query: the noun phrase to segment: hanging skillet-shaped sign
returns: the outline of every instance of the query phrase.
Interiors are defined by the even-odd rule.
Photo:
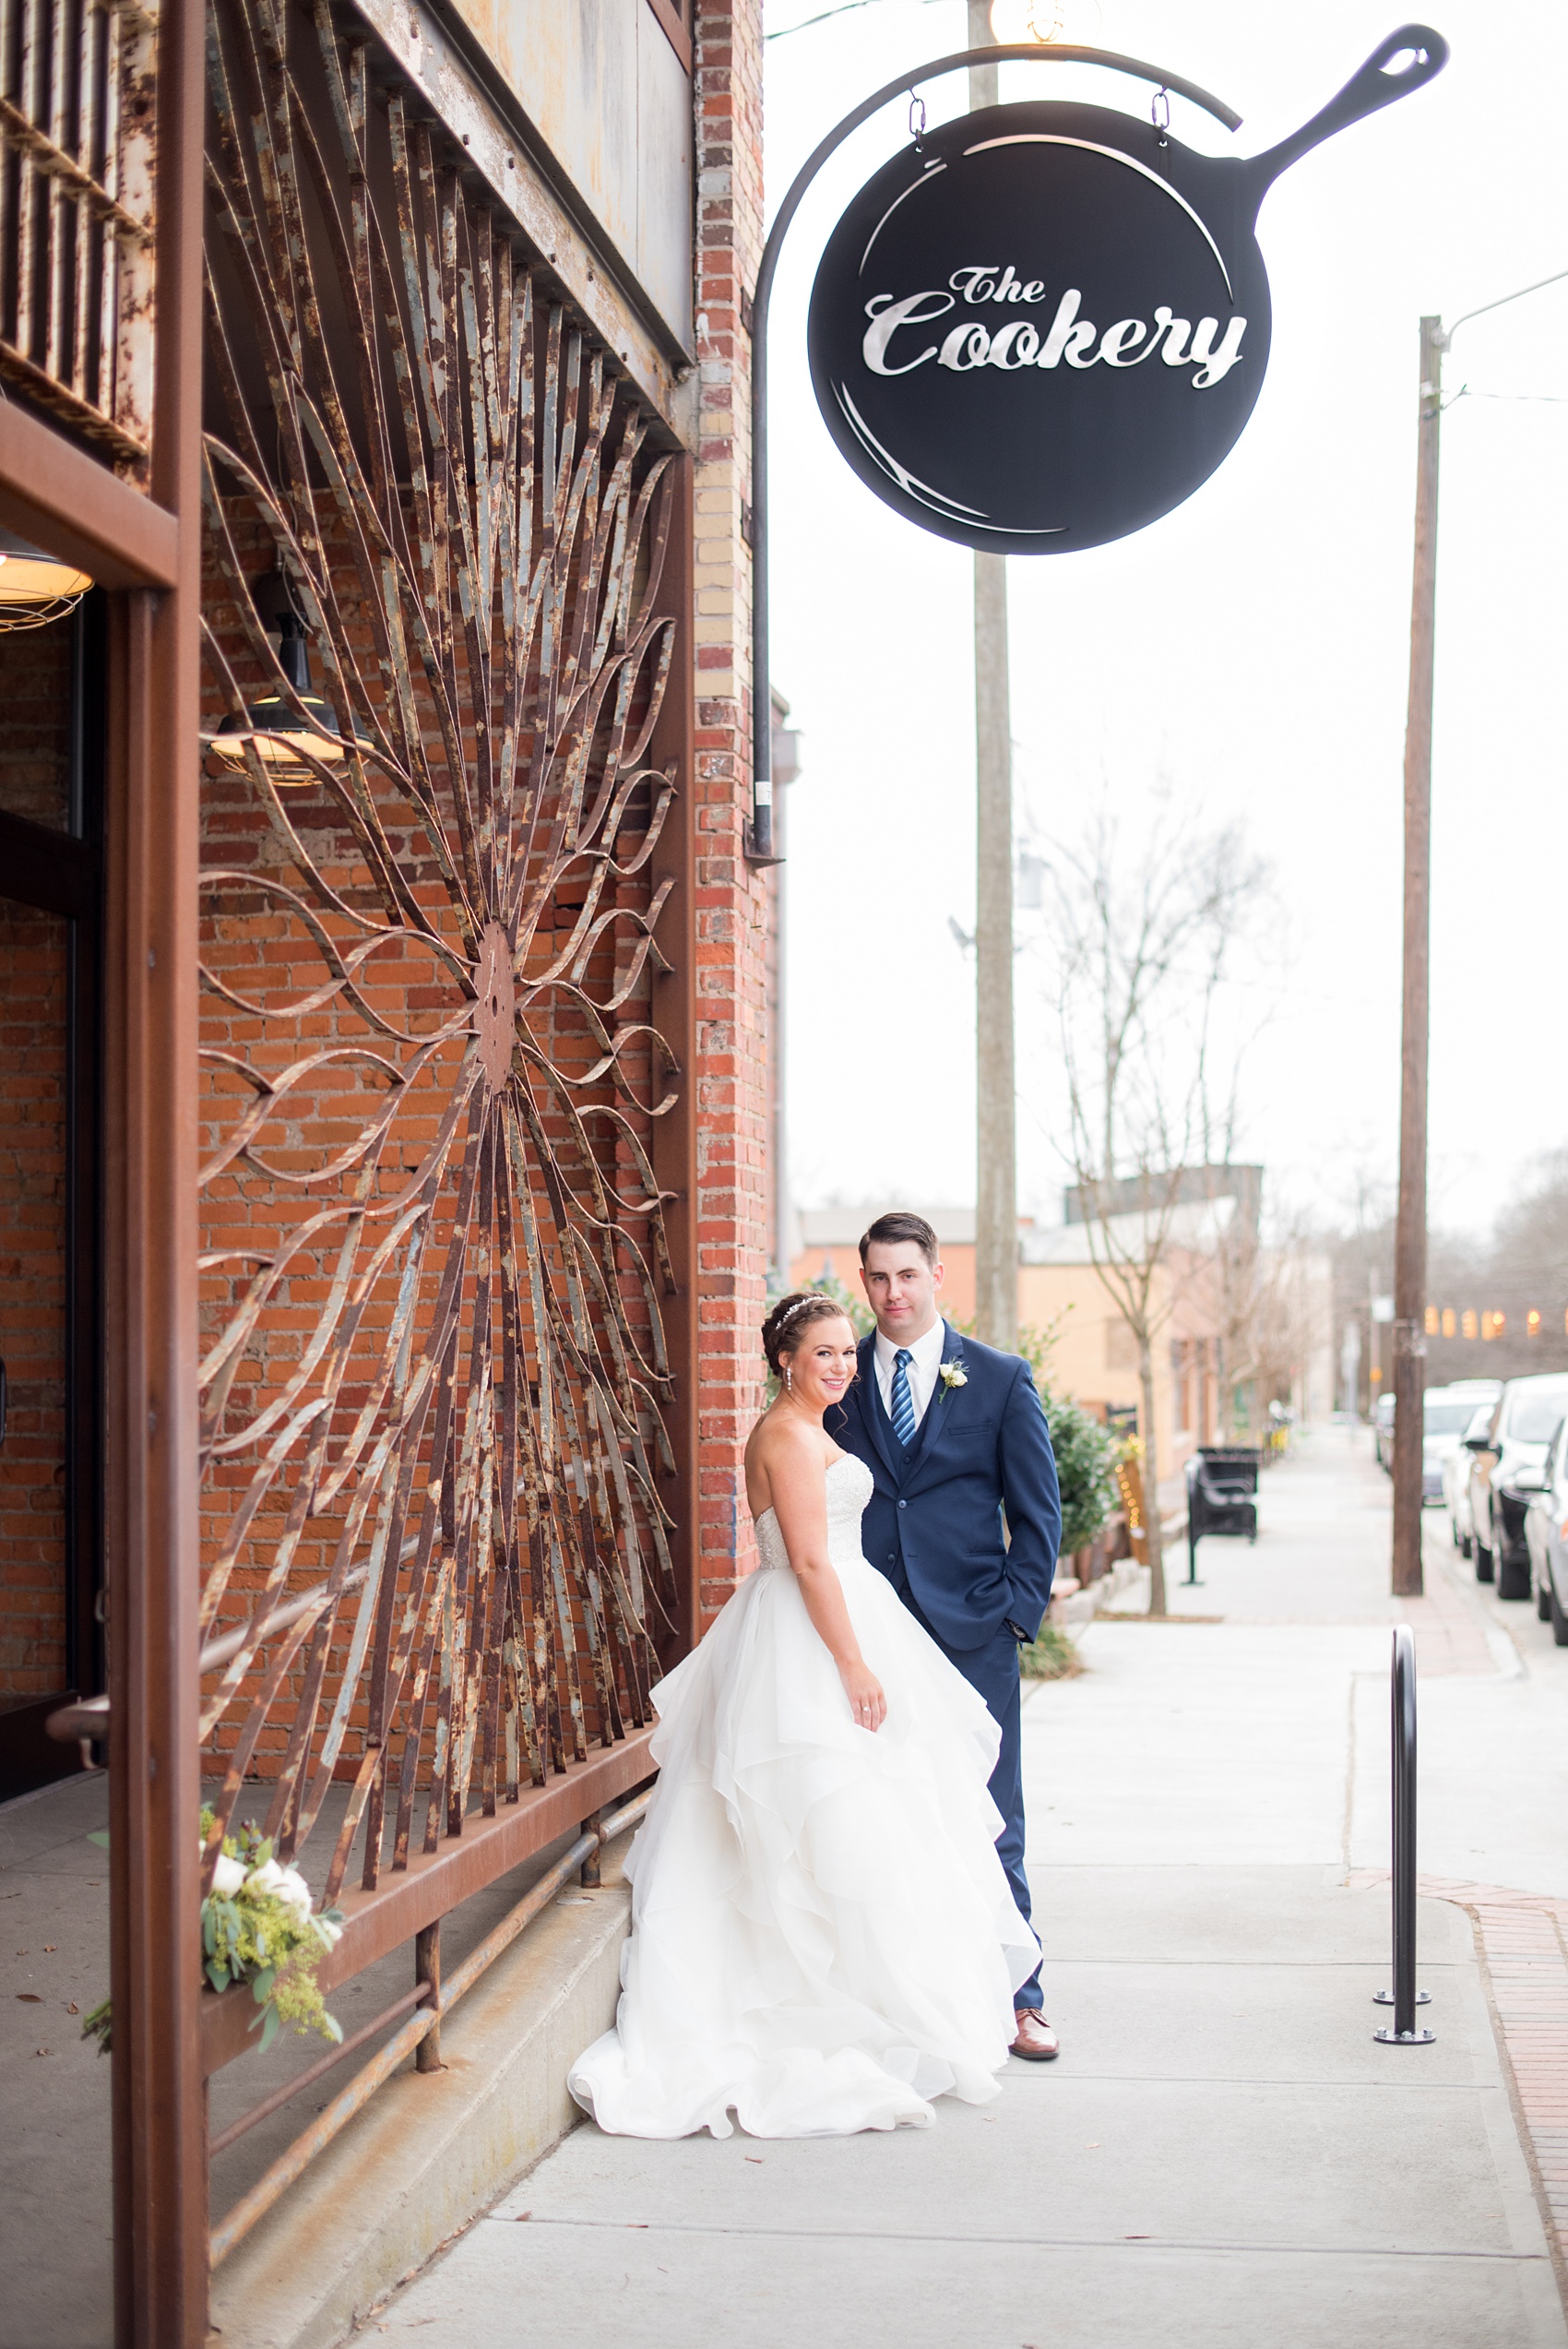
[[[1392,34],[1333,101],[1292,137],[1254,159],[1205,157],[1183,147],[1160,125],[1103,108],[1049,101],[981,109],[927,134],[869,180],[837,222],[819,265],[809,312],[809,354],[816,396],[833,438],[858,476],[897,511],[939,535],[988,552],[1051,554],[1093,547],[1142,528],[1186,499],[1220,464],[1241,433],[1260,393],[1270,348],[1270,293],[1254,223],[1265,192],[1286,166],[1335,132],[1424,84],[1443,66],[1448,45],[1427,27],[1409,25]]]

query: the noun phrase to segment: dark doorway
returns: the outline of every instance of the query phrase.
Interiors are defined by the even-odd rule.
[[[99,1151],[103,620],[101,597],[93,596],[71,616],[42,628],[0,635],[0,1801],[81,1768],[81,1751],[47,1739],[43,1721],[67,1696],[101,1693],[103,1676]]]

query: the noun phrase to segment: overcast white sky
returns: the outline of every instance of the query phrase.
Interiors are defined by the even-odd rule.
[[[1361,1177],[1392,1181],[1396,1151],[1403,737],[1409,608],[1419,316],[1460,314],[1568,265],[1568,11],[1540,0],[1432,0],[1454,56],[1437,83],[1315,150],[1275,185],[1259,220],[1276,316],[1264,394],[1237,450],[1188,505],[1140,534],[1085,554],[1009,562],[1017,819],[1046,853],[1103,782],[1131,805],[1160,776],[1213,819],[1239,814],[1277,874],[1291,943],[1291,985],[1249,1087],[1244,1142],[1281,1194],[1337,1217]],[[804,311],[821,244],[849,197],[907,136],[905,103],[863,128],[820,177],[786,246],[771,321],[774,675],[805,739],[790,807],[790,1111],[796,1198],[973,1200],[973,973],[948,928],[974,924],[971,556],[899,519],[850,476],[819,422],[805,364]],[[1471,388],[1443,416],[1435,756],[1431,1175],[1434,1222],[1487,1225],[1533,1153],[1568,1142],[1568,1096],[1558,1074],[1568,939],[1568,798],[1564,793],[1565,495],[1568,491],[1568,282],[1460,330],[1444,388]],[[1393,0],[1324,0],[1306,16],[1245,0],[1063,0],[1068,37],[1155,62],[1214,91],[1245,117],[1236,136],[1176,99],[1172,131],[1207,151],[1257,152],[1314,113],[1400,18]],[[772,206],[814,143],[858,98],[902,69],[966,44],[963,0],[879,0],[767,44],[766,170]],[[1061,1103],[1054,1052],[1027,956],[1020,959],[1020,1191],[1023,1209],[1057,1213]],[[1078,95],[1143,113],[1144,86],[1084,67],[1006,67],[1002,96]],[[814,17],[829,0],[769,0],[770,33]],[[958,75],[927,89],[933,122],[967,106]]]

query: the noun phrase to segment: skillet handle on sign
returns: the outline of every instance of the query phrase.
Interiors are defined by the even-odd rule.
[[[1423,87],[1443,69],[1450,54],[1448,42],[1433,28],[1408,22],[1389,34],[1346,85],[1314,117],[1280,143],[1241,165],[1256,207],[1274,180],[1305,153],[1341,130]]]

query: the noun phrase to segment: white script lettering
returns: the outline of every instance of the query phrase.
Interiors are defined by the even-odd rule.
[[[1039,346],[1038,332],[1029,321],[1014,319],[1003,325],[991,340],[987,364],[1007,372],[1033,364]]]
[[[932,322],[955,309],[955,295],[968,303],[1032,304],[1043,296],[1041,280],[1020,281],[1010,264],[967,265],[952,273],[949,291],[932,288],[895,301],[890,294],[876,295],[864,305],[870,323],[862,340],[862,354],[868,369],[885,377],[911,373],[932,358],[951,372],[968,373],[989,364],[1008,373],[1032,366],[1053,370],[1063,360],[1075,370],[1087,371],[1101,364],[1115,369],[1136,367],[1158,351],[1168,368],[1193,367],[1192,388],[1201,389],[1220,383],[1240,361],[1248,319],[1233,315],[1221,334],[1218,318],[1201,318],[1194,333],[1191,320],[1176,316],[1166,304],[1155,307],[1152,329],[1139,318],[1121,318],[1102,330],[1080,316],[1081,290],[1070,287],[1061,294],[1051,325],[1042,339],[1032,322],[1014,316],[992,331],[977,319],[961,320],[915,355],[896,365],[888,355],[891,340],[906,326]]]
[[[951,273],[949,286],[964,299],[973,304],[984,302],[1035,304],[1043,298],[1044,289],[1042,281],[1033,280],[1025,284],[1018,280],[1012,264],[1007,263],[998,280],[995,264],[968,265]]]
[[[865,306],[873,322],[863,338],[862,353],[867,367],[879,375],[891,376],[910,372],[930,358],[938,348],[934,343],[900,367],[886,364],[886,347],[894,332],[906,324],[926,321],[944,315],[954,306],[952,295],[934,290],[893,302],[890,296],[878,296]],[[937,305],[932,309],[921,309],[919,305],[931,301]]]
[[[1128,367],[1138,364],[1138,356],[1127,357],[1121,354],[1143,340],[1146,331],[1143,320],[1128,318],[1120,321],[1108,328],[1101,339],[1098,357],[1106,364],[1114,367]]]
[[[1036,364],[1042,368],[1053,368],[1058,364],[1073,328],[1081,296],[1077,289],[1069,289],[1062,295],[1053,322]]]
[[[978,322],[971,321],[952,329],[940,349],[939,364],[956,372],[968,372],[986,364],[991,340],[986,328]]]
[[[1191,358],[1200,365],[1194,378],[1194,388],[1202,388],[1220,382],[1239,359],[1241,337],[1247,324],[1244,318],[1231,317],[1218,352],[1213,349],[1213,336],[1218,328],[1218,320],[1206,317],[1200,320],[1193,340]]]

